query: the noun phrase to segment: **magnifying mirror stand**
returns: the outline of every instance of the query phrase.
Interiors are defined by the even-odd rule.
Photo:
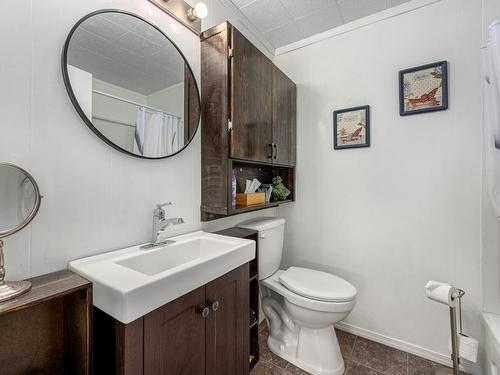
[[[3,246],[4,244],[2,240],[0,240],[0,302],[12,299],[27,292],[31,289],[31,283],[28,281],[18,281],[14,282],[10,281],[5,281],[5,274],[4,259]]]

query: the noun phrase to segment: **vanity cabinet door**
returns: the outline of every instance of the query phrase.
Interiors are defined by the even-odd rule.
[[[230,157],[244,160],[264,162],[272,162],[272,84],[273,64],[266,56],[239,32],[236,28],[232,27],[231,31],[232,35],[231,39],[232,55],[230,67],[231,71],[230,82],[231,102],[230,119],[232,123],[232,128],[230,132]]]
[[[273,163],[294,166],[296,163],[296,86],[294,82],[278,68],[274,65],[273,70],[273,148],[274,146]]]
[[[207,319],[206,332],[206,375],[247,375],[249,371],[249,265],[245,264],[206,285],[207,306],[211,306],[211,311]]]
[[[202,316],[201,311],[205,305],[205,287],[203,286],[155,310],[144,317],[144,375],[205,375],[205,330],[206,319]]]

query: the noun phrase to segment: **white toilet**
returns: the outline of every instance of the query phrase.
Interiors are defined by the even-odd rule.
[[[262,308],[269,324],[268,348],[275,354],[302,369],[314,375],[340,375],[344,373],[344,363],[333,325],[347,316],[355,305],[356,288],[346,281],[332,274],[305,268],[291,267],[286,270],[279,269],[282,255],[285,219],[265,217],[243,222],[237,226],[259,231],[258,254],[258,262],[262,301]]]

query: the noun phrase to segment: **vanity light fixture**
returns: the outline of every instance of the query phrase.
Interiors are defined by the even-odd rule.
[[[188,19],[191,21],[194,21],[198,19],[203,19],[207,16],[208,12],[208,8],[207,7],[203,2],[200,2],[195,5],[195,7],[189,9],[187,12]]]
[[[159,8],[181,23],[186,27],[199,36],[201,32],[201,19],[206,17],[208,13],[208,8],[203,2],[199,2],[193,7],[184,0],[148,0]]]

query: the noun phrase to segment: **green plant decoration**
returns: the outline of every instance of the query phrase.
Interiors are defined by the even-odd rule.
[[[291,193],[282,182],[282,178],[279,176],[275,176],[272,180],[273,185],[272,196],[274,200],[285,200],[290,194]]]

